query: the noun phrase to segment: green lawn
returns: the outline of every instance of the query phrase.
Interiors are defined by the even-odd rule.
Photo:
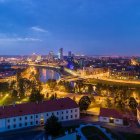
[[[101,130],[96,127],[92,126],[87,126],[81,129],[81,130],[84,136],[89,140],[95,140],[93,139],[100,140],[109,140],[107,137]]]

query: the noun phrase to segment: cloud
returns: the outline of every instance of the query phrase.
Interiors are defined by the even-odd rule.
[[[30,28],[32,29],[32,30],[37,32],[48,33],[48,31],[44,29],[37,26],[34,26]]]
[[[43,40],[37,39],[39,38],[33,38],[27,37],[23,38],[21,37],[17,37],[13,38],[15,37],[9,38],[11,37],[7,37],[3,38],[0,38],[0,42],[6,42],[4,43],[9,42],[38,42]]]

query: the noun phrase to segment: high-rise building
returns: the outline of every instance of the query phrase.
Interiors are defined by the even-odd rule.
[[[31,60],[34,61],[35,61],[37,57],[36,53],[33,53],[31,56]]]
[[[58,57],[60,60],[63,60],[63,48],[60,48],[59,50]]]
[[[48,55],[48,60],[53,61],[54,59],[54,52],[52,51],[50,51]]]
[[[68,57],[71,57],[72,56],[72,52],[70,50],[68,53]]]

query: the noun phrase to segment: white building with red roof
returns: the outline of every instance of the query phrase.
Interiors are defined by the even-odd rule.
[[[123,125],[123,115],[118,111],[114,109],[104,108],[100,108],[99,121],[102,122],[111,123],[119,125]]]
[[[137,109],[137,118],[139,125],[140,123],[140,106],[138,106]]]
[[[0,132],[8,131],[23,128],[34,126],[37,126],[44,125],[47,119],[53,115],[54,115],[59,118],[57,119],[60,121],[66,121],[75,120],[79,119],[80,115],[79,110],[79,106],[76,104],[77,103],[69,98],[62,98],[62,99],[39,102],[33,103],[34,102],[29,103],[13,105],[0,107]]]

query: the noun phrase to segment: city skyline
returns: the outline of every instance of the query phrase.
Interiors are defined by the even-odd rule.
[[[68,1],[60,0],[59,2],[56,0],[44,0],[40,1],[26,0],[0,0],[0,55],[25,55],[31,54],[34,52],[38,54],[48,54],[52,49],[56,54],[59,48],[64,48],[65,52],[71,51],[74,53],[89,55],[139,55],[140,47],[140,43],[139,39],[140,35],[139,31],[140,27],[139,23],[140,3],[138,0],[133,1],[131,0],[117,1],[109,0],[107,3],[102,0],[98,2],[94,0],[74,0]]]

